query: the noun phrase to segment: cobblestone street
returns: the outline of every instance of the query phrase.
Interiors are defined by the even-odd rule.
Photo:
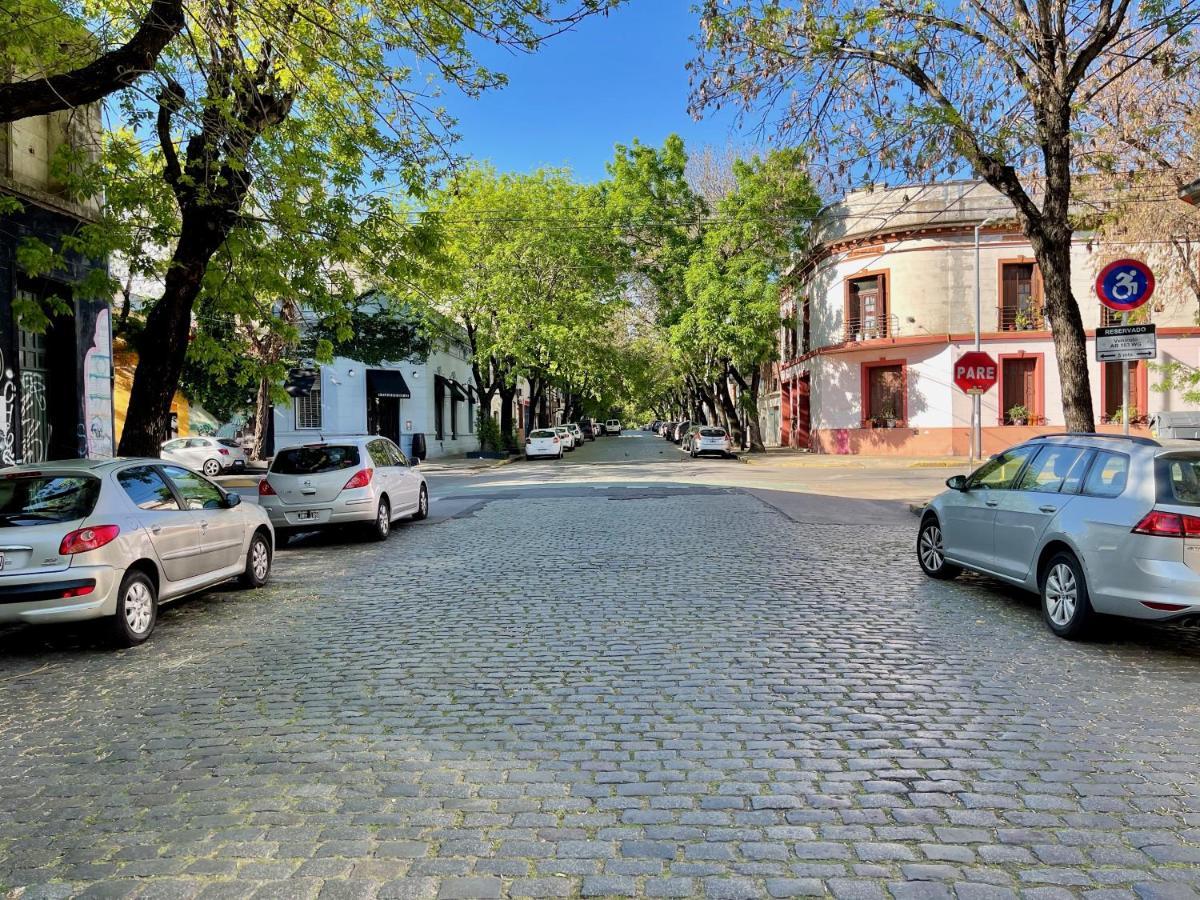
[[[83,629],[0,630],[0,896],[485,898],[506,896],[911,897],[1195,897],[1200,889],[1200,640],[1195,631],[1115,623],[1089,644],[1059,641],[1042,626],[1036,601],[977,577],[939,584],[923,577],[913,555],[916,519],[855,518],[854,502],[796,495],[799,515],[736,488],[686,482],[624,485],[615,454],[632,470],[662,456],[663,441],[630,435],[587,446],[569,466],[516,464],[503,471],[548,480],[590,461],[609,479],[545,486],[444,483],[433,495],[457,516],[399,527],[386,545],[322,538],[279,552],[273,583],[261,592],[216,591],[164,608],[156,636],[131,652],[102,651]]]

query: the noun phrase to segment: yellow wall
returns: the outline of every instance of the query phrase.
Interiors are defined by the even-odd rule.
[[[114,377],[114,392],[113,396],[115,433],[118,444],[122,433],[128,407],[134,372],[138,361],[138,355],[120,338],[114,338],[113,343]],[[181,436],[189,434],[189,405],[185,396],[177,391],[172,401],[171,410],[178,415],[178,432]]]

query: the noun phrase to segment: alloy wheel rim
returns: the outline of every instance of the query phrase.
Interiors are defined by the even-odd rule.
[[[149,590],[144,583],[139,581],[132,584],[127,591],[124,600],[124,614],[126,622],[131,632],[138,635],[144,634],[148,629],[151,621],[153,609],[153,601]]]
[[[1072,568],[1064,563],[1058,563],[1051,570],[1046,579],[1045,598],[1047,613],[1054,624],[1064,626],[1069,623],[1074,616],[1078,603],[1078,585]]]
[[[268,573],[269,565],[269,558],[266,546],[263,541],[259,540],[253,545],[251,558],[252,562],[252,570],[257,580],[265,580]]]
[[[386,504],[381,504],[379,508],[378,517],[378,526],[382,534],[387,534],[390,528],[389,513]]]
[[[419,503],[420,511],[423,515],[427,513],[428,503],[428,499],[427,492],[422,488],[419,499]]]
[[[922,532],[920,542],[920,556],[923,564],[929,571],[937,571],[942,567],[944,560],[944,554],[940,529],[935,525],[931,525]]]

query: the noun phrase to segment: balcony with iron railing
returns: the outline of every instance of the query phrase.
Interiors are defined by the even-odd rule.
[[[998,321],[997,330],[1003,332],[1037,331],[1046,328],[1044,313],[1040,308],[1032,307],[1001,306],[998,311]]]
[[[845,343],[860,342],[896,337],[900,332],[900,319],[894,315],[877,315],[848,319],[844,325],[842,338]]]

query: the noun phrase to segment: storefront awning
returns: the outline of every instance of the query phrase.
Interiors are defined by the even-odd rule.
[[[394,370],[367,369],[367,391],[368,397],[390,397],[406,399],[411,399],[411,392],[400,371]]]
[[[448,383],[450,387],[453,397],[456,402],[465,402],[467,399],[467,393],[469,389],[460,383],[452,379],[448,379]]]
[[[316,368],[308,368],[298,367],[290,370],[284,384],[285,391],[292,397],[308,396],[315,389],[320,389],[320,370]]]

